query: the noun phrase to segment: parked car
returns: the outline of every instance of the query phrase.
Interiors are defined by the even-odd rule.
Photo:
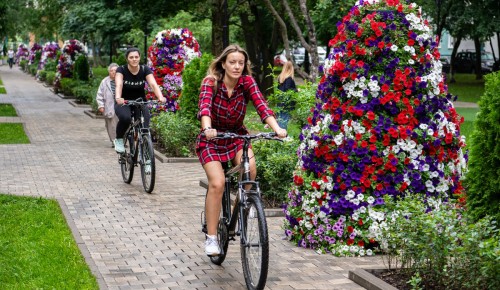
[[[441,57],[440,60],[442,64],[442,72],[447,74],[450,73],[450,63],[449,58],[445,57]]]
[[[302,65],[305,59],[305,48],[301,47],[297,47],[292,50],[292,56],[296,64],[300,66]],[[319,63],[320,65],[324,64],[326,57],[326,51],[325,47],[319,46],[318,45],[317,50],[319,59]]]
[[[457,54],[455,60],[453,64],[453,68],[454,72],[459,73],[475,73],[476,52],[463,51],[458,53]],[[488,73],[492,71],[493,67],[493,58],[490,53],[483,52],[481,55],[481,69],[482,73]]]

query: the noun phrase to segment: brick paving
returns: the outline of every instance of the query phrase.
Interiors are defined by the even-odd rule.
[[[245,289],[238,243],[232,242],[224,266],[213,265],[203,251],[203,235],[200,231],[200,214],[203,204],[205,190],[199,186],[199,180],[204,178],[204,172],[198,163],[157,163],[157,180],[154,192],[150,194],[144,193],[138,171],[130,185],[123,183],[115,152],[110,146],[103,120],[91,118],[84,113],[85,108],[73,106],[17,68],[11,70],[5,65],[0,67],[0,76],[8,93],[0,96],[0,103],[12,103],[20,116],[13,119],[0,117],[0,122],[22,122],[32,144],[0,145],[0,192],[17,195],[38,196],[58,199],[83,254],[98,280],[101,289]],[[268,221],[270,238],[270,267],[266,289],[365,289],[347,278],[348,270],[359,267],[368,268],[380,268],[384,266],[379,257],[343,258],[317,254],[312,251],[299,248],[283,239],[282,217],[269,217]]]

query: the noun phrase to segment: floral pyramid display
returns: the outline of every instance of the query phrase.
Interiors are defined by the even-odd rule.
[[[29,50],[27,46],[25,44],[21,43],[18,47],[17,49],[16,56],[16,64],[19,64],[23,60],[28,60],[29,54]]]
[[[30,65],[35,63],[36,57],[36,53],[42,51],[42,47],[40,44],[36,43],[34,43],[29,52],[28,59],[28,64]]]
[[[42,53],[41,58],[38,69],[43,70],[47,62],[47,60],[52,59],[56,59],[58,51],[60,50],[58,43],[54,42],[47,42],[43,45],[42,49]]]
[[[182,72],[187,64],[193,59],[201,56],[199,45],[197,41],[190,30],[186,28],[181,28],[177,29],[169,29],[158,32],[152,44],[148,50],[148,65],[152,70],[157,83],[159,85],[163,95],[167,100],[166,105],[160,105],[152,110],[157,112],[166,111],[176,112],[179,108],[178,101],[181,94],[183,82],[182,81]],[[152,98],[154,94],[151,89],[147,88],[147,98]]]
[[[299,246],[337,255],[372,255],[378,247],[381,231],[385,223],[384,198],[416,194],[445,200],[452,197],[463,198],[461,179],[466,169],[465,138],[460,135],[460,124],[464,121],[455,111],[443,77],[437,39],[432,36],[431,29],[416,5],[396,0],[359,1],[337,26],[338,32],[329,44],[332,50],[325,64],[325,73],[320,82],[316,95],[317,102],[300,136],[301,143],[297,152],[299,160],[293,178],[293,184],[284,210],[286,215],[284,227],[287,237]]]
[[[87,48],[84,44],[79,41],[75,39],[65,41],[61,50],[61,54],[58,61],[56,74],[54,82],[54,86],[57,91],[60,87],[60,80],[63,78],[70,78],[73,76],[74,64],[75,60],[82,54],[87,55]]]

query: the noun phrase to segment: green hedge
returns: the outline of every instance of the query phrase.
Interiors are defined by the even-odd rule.
[[[485,80],[485,92],[478,103],[480,110],[476,118],[474,125],[474,132],[472,132],[469,160],[469,171],[466,176],[466,188],[468,212],[473,218],[478,219],[487,215],[495,216],[496,222],[500,221],[500,72],[495,72],[484,76]]]
[[[213,57],[209,54],[203,54],[201,58],[195,58],[187,65],[182,74],[183,84],[182,94],[179,103],[180,108],[179,113],[181,116],[189,120],[194,124],[199,124],[197,118],[198,108],[198,104],[201,82],[206,75],[209,66],[213,59]]]
[[[274,207],[279,207],[284,203],[293,180],[293,171],[297,163],[297,156],[296,151],[300,142],[291,138],[286,138],[284,142],[274,141],[261,141],[252,143],[257,165],[257,180],[260,184],[261,190],[267,202]]]
[[[151,127],[156,134],[157,142],[161,144],[165,148],[167,156],[178,157],[191,157],[195,156],[195,141],[196,137],[199,132],[199,128],[188,120],[177,114],[169,112],[166,112],[151,118]]]

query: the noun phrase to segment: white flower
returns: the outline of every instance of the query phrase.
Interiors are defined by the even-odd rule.
[[[395,52],[399,49],[398,48],[397,45],[395,45],[393,44],[390,49]]]

